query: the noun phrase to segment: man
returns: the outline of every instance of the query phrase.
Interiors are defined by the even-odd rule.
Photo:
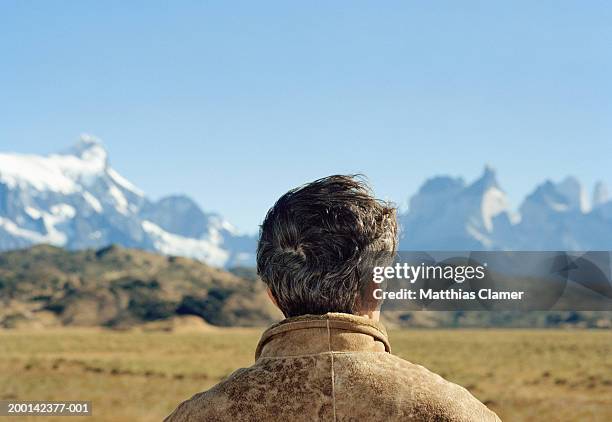
[[[237,370],[221,383],[183,403],[168,417],[166,421],[391,421],[499,421],[498,417],[463,388],[451,383],[422,367],[393,356],[385,329],[379,322],[379,305],[371,299],[373,261],[395,252],[397,244],[396,210],[387,204],[374,199],[367,185],[354,176],[330,176],[292,190],[282,196],[269,211],[261,227],[257,256],[257,272],[267,285],[270,297],[287,318],[264,331],[256,350],[256,363],[249,368]]]

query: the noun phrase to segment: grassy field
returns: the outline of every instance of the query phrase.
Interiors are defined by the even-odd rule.
[[[0,399],[47,400],[92,400],[94,417],[71,417],[70,421],[159,421],[181,401],[217,382],[238,367],[251,365],[261,329],[211,329],[206,331],[177,333],[132,331],[116,332],[93,329],[60,329],[40,331],[0,331]],[[612,331],[468,330],[413,330],[391,332],[390,337],[394,353],[412,362],[421,364],[451,380],[465,386],[477,397],[497,412],[504,421],[612,421]],[[18,421],[59,420],[63,418],[17,417]]]

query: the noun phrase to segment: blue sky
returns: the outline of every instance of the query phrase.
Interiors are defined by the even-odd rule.
[[[293,186],[332,173],[362,172],[369,176],[378,196],[403,204],[425,179],[436,174],[460,175],[470,180],[478,176],[486,163],[497,169],[499,180],[514,205],[546,178],[559,179],[572,173],[590,189],[599,178],[612,185],[612,5],[605,1],[479,2],[267,2],[159,2],[3,1],[0,5],[0,150],[45,154],[67,147],[84,131],[104,139],[114,167],[154,198],[174,192],[190,194],[207,210],[218,211],[243,230],[253,232],[273,200]]]

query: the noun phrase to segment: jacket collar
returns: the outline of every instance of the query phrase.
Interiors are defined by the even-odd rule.
[[[384,326],[367,318],[354,315],[339,313],[328,313],[324,315],[305,315],[297,317],[288,318],[270,327],[263,333],[256,350],[255,358],[266,357],[279,357],[315,354],[330,352],[386,352],[390,353],[391,349]]]

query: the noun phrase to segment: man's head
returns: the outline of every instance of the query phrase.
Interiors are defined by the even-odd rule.
[[[386,203],[375,199],[366,183],[356,176],[335,175],[320,179],[292,190],[283,195],[268,212],[261,227],[257,255],[257,270],[263,281],[267,284],[276,303],[286,317],[308,314],[324,314],[328,312],[339,312],[360,314],[368,311],[366,292],[372,287],[371,269],[378,256],[394,253],[397,245],[397,233],[396,210]]]

